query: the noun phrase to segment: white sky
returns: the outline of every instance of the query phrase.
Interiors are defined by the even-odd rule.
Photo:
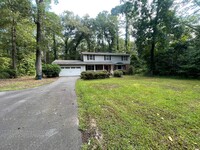
[[[80,16],[81,17],[85,15],[85,14],[89,14],[89,16],[93,18],[97,16],[98,13],[103,11],[104,10],[108,11],[109,13],[111,10],[111,9],[120,4],[120,0],[57,0],[60,2],[56,5],[52,5],[52,11],[59,15],[60,14],[65,10],[71,11]]]

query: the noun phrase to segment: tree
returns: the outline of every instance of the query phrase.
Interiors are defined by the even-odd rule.
[[[67,11],[66,10],[62,16],[62,23],[64,31],[65,45],[65,50],[64,55],[65,53],[65,59],[79,59],[79,52],[83,50],[78,49],[80,45],[81,46],[87,46],[87,48],[83,48],[90,51],[92,50],[90,49],[94,49],[95,45],[94,47],[93,26],[93,20],[88,17],[90,16],[85,16],[82,18],[78,17],[80,16],[75,16],[74,13]]]
[[[36,61],[35,65],[36,69],[36,79],[42,79],[42,51],[44,39],[44,36],[41,34],[43,34],[44,26],[43,20],[45,19],[45,10],[46,12],[49,8],[51,1],[49,0],[43,1],[45,0],[35,0],[36,4],[36,6],[33,6],[35,12],[34,13],[34,21],[36,25],[37,30],[36,31]],[[55,0],[54,3],[59,3],[57,2],[59,1]]]
[[[63,38],[62,32],[61,19],[59,16],[52,12],[46,12],[44,22],[44,33],[45,37],[44,42],[45,43],[44,46],[45,50],[44,51],[44,56],[45,56],[44,60],[46,63],[50,63],[54,60],[58,59],[58,48],[59,40]],[[53,53],[51,58],[51,52]]]
[[[128,1],[126,2],[125,3],[118,6],[117,6],[111,10],[111,11],[113,15],[121,15],[119,14],[125,15],[125,47],[127,52],[131,50],[129,48],[130,38],[130,24],[132,20],[131,17],[132,19],[135,10],[134,9],[133,11],[134,7],[133,3],[132,3]]]
[[[12,1],[2,0],[0,4],[0,15],[2,19],[1,22],[0,26],[4,29],[5,32],[9,32],[9,29],[6,27],[9,26],[10,27],[11,43],[12,50],[11,54],[12,58],[12,67],[16,72],[17,70],[17,46],[16,42],[17,38],[17,32],[16,28],[18,23],[24,19],[28,17],[30,17],[30,12],[31,4],[29,0],[14,0]]]
[[[110,14],[106,11],[103,11],[98,14],[95,20],[95,27],[97,43],[97,51],[105,51],[112,52],[116,51],[117,47],[118,33],[119,29],[118,25],[118,21],[117,17]]]
[[[146,0],[141,1],[135,0],[136,1],[132,1],[132,5],[131,6],[128,10],[130,15],[129,16],[135,21],[132,23],[133,31],[133,36],[136,40],[136,44],[139,58],[144,59],[145,59],[148,65],[149,70],[150,74],[155,75],[156,71],[155,57],[159,51],[163,51],[168,49],[171,37],[174,33],[172,33],[173,29],[177,24],[175,14],[173,10],[172,9],[173,4],[173,0],[154,0],[150,2]]]
[[[42,45],[42,21],[44,16],[45,8],[45,4],[43,0],[36,0],[37,10],[37,17],[35,21],[36,26],[37,28],[36,37],[36,41],[37,45],[36,46],[36,61],[35,65],[36,69],[36,79],[41,79],[42,77],[42,49],[41,51]]]
[[[70,59],[74,58],[76,54],[76,49],[75,51],[74,46],[77,36],[77,30],[78,32],[80,25],[81,27],[80,19],[79,17],[74,15],[74,13],[69,11],[65,11],[62,15],[61,17],[62,19],[62,23],[65,41],[65,45],[64,58],[66,59]],[[80,41],[80,37],[79,40],[77,41]],[[76,44],[77,46],[79,45],[77,44]]]

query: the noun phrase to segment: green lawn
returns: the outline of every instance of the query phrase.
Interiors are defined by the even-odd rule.
[[[122,78],[112,78],[108,79],[87,81],[79,80],[76,85],[78,97],[80,129],[82,130],[84,144],[83,149],[118,149],[122,150],[135,149],[141,150],[156,149],[192,149],[190,150],[200,149],[200,80],[189,80],[151,77],[130,76],[126,76]]]

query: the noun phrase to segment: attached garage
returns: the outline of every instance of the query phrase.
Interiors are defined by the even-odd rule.
[[[59,75],[60,76],[77,76],[81,74],[82,70],[82,67],[84,66],[61,66],[61,71]]]
[[[83,62],[78,60],[56,60],[52,63],[55,64],[56,64],[60,65],[61,69],[61,71],[59,75],[60,76],[79,76],[83,70],[84,72],[85,70],[85,66]]]

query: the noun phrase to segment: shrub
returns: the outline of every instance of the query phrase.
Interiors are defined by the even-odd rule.
[[[1,57],[0,55],[0,62],[1,66],[0,64],[0,70],[9,69],[9,67],[10,69],[11,59],[7,57]]]
[[[81,79],[89,80],[90,79],[94,79],[95,77],[94,76],[94,72],[92,71],[83,71],[81,74]]]
[[[1,79],[12,78],[17,78],[17,71],[13,69],[2,69],[4,70],[0,70],[0,77]]]
[[[5,79],[9,78],[9,74],[6,72],[2,72],[1,70],[0,75],[0,79]]]
[[[96,79],[102,79],[109,78],[110,74],[106,71],[95,71],[97,72],[91,71],[83,71],[81,74],[81,79],[87,80]]]
[[[128,74],[130,75],[134,75],[135,73],[135,71],[133,70],[135,70],[133,66],[130,66],[128,70]]]
[[[29,75],[35,75],[35,57],[32,55],[28,56],[30,55],[26,55],[22,56],[22,57],[19,64],[18,65],[18,73],[20,76]]]
[[[126,70],[119,70],[122,71],[123,75],[127,75],[128,73],[128,71]]]
[[[122,77],[123,73],[123,72],[119,70],[115,70],[113,75],[115,76],[113,77]]]
[[[61,70],[60,66],[56,64],[44,64],[42,67],[42,71],[45,76],[49,78],[52,77],[58,77]]]
[[[13,69],[8,69],[5,71],[9,74],[9,78],[17,78],[17,71]]]

